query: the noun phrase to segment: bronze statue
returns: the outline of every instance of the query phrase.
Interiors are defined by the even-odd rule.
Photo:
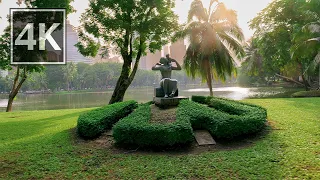
[[[166,98],[170,97],[174,97],[176,93],[177,89],[177,80],[173,79],[171,79],[171,74],[172,70],[181,70],[181,67],[179,63],[175,60],[169,57],[169,54],[167,54],[165,59],[163,56],[160,60],[160,63],[157,63],[154,67],[153,65],[152,70],[160,70],[162,76],[162,80],[160,81],[160,85],[162,89],[164,92],[164,97]],[[176,67],[173,67],[171,63],[175,61]]]

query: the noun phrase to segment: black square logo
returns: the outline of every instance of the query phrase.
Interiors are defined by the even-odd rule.
[[[66,55],[65,51],[66,45],[66,32],[65,34],[66,26],[65,20],[66,18],[65,13],[65,9],[20,9],[15,9],[11,8],[10,11],[11,35],[11,64],[66,64]]]

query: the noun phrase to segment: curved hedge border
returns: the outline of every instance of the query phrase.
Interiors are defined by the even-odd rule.
[[[231,100],[213,97],[193,96],[192,101],[186,100],[181,101],[177,110],[176,121],[172,123],[163,124],[155,123],[150,123],[151,113],[150,103],[142,104],[133,112],[132,112],[137,106],[137,102],[133,101],[122,102],[96,109],[81,115],[78,120],[78,133],[82,136],[88,138],[96,137],[116,123],[113,127],[113,135],[117,144],[133,144],[141,146],[171,146],[177,144],[185,144],[193,141],[193,129],[206,129],[214,136],[218,138],[230,138],[241,135],[258,132],[266,125],[267,110],[259,106]]]
[[[145,104],[138,107],[133,113],[126,117],[120,120],[113,128],[113,136],[117,144],[135,144],[141,146],[170,146],[176,144],[185,144],[191,142],[193,139],[193,133],[189,118],[184,111],[178,110],[176,120],[175,122],[166,124],[150,123],[149,122],[151,115],[151,109],[149,104]]]
[[[77,122],[77,130],[79,135],[86,138],[94,138],[98,136],[102,133],[107,129],[110,129],[113,125],[115,123],[120,119],[126,116],[132,112],[137,106],[137,102],[132,100],[133,101],[129,101],[117,103],[99,108],[80,115]]]
[[[218,138],[230,138],[245,134],[254,133],[260,131],[265,125],[267,114],[266,109],[259,106],[240,102],[221,98],[196,96],[192,96],[193,101],[185,100],[180,102],[177,112],[176,121],[172,123],[165,124],[149,123],[151,116],[151,111],[150,104],[145,104],[140,106],[130,115],[122,119],[113,126],[113,135],[117,144],[133,144],[141,146],[169,146],[177,144],[183,144],[191,142],[194,139],[192,129],[206,129],[214,136]],[[201,104],[206,104],[206,106]]]
[[[260,131],[265,125],[267,114],[266,109],[256,105],[235,101],[222,98],[212,97],[193,96],[192,98],[193,102],[183,102],[181,107],[187,109],[186,111],[191,119],[191,123],[194,128],[204,128],[208,130],[214,136],[221,138],[230,138],[241,135],[245,134],[254,133]],[[201,105],[202,104],[208,104],[208,107]],[[195,103],[195,102],[199,102],[200,104]]]

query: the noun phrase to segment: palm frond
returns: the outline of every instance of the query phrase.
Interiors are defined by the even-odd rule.
[[[208,15],[206,9],[204,8],[201,0],[195,0],[191,3],[191,7],[188,13],[188,22],[192,21],[194,17],[198,19],[200,21],[207,21],[208,17]]]
[[[243,57],[244,57],[245,53],[244,49],[243,48],[243,44],[241,43],[236,39],[228,35],[227,33],[223,32],[218,32],[219,37],[228,44],[228,45],[235,54],[236,54],[239,59]]]
[[[224,21],[228,21],[234,24],[238,23],[237,22],[237,15],[235,11],[233,10],[227,9],[224,3],[219,2],[216,7],[211,14],[209,18],[209,22],[212,23],[214,23]]]

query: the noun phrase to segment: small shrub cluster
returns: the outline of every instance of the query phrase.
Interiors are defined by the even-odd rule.
[[[98,136],[102,133],[107,129],[110,129],[113,125],[115,123],[120,119],[128,115],[129,114],[138,106],[136,101],[128,101],[124,102],[116,103],[114,104],[105,106],[88,112],[80,115],[77,122],[77,130],[79,135],[86,138],[94,138]]]
[[[320,97],[320,90],[314,90],[312,91],[300,91],[292,94],[292,97],[297,97],[295,98],[302,97]]]
[[[214,136],[220,138],[231,138],[237,136],[246,134],[253,133],[260,131],[265,125],[267,114],[266,110],[259,106],[249,104],[221,98],[211,97],[206,98],[200,102],[204,102],[209,106],[205,106],[194,102],[188,101],[183,101],[180,106],[190,117],[190,121],[194,129],[195,128],[202,128],[206,129]],[[197,102],[200,98],[196,98]]]
[[[126,117],[120,120],[113,128],[113,136],[117,144],[133,144],[141,146],[151,146],[155,147],[160,146],[171,146],[177,144],[185,144],[191,142],[193,139],[193,133],[191,125],[189,120],[189,116],[186,115],[184,111],[178,111],[177,114],[176,121],[172,123],[165,124],[151,123],[149,121],[151,117],[151,109],[149,104],[145,104],[138,107],[133,113]]]

